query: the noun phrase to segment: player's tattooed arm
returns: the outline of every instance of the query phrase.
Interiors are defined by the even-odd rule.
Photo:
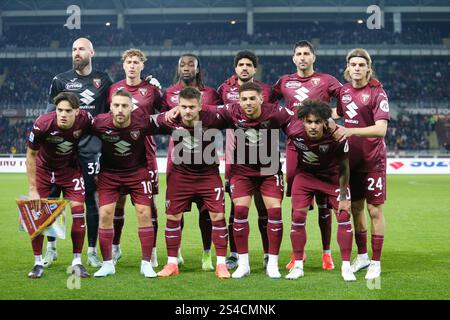
[[[36,160],[38,152],[39,151],[28,148],[26,156],[26,168],[27,172],[28,184],[29,194],[30,200],[35,200],[32,205],[37,212],[40,208],[40,196],[37,190],[36,179]]]

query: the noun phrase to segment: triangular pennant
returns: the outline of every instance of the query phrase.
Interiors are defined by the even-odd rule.
[[[63,213],[65,208],[69,204],[69,200],[65,200],[41,199],[41,207],[39,211],[35,211],[33,203],[34,204],[36,200],[32,200],[19,198],[16,201],[19,211],[22,224],[24,225],[32,240],[38,235],[40,234],[55,221],[57,217]]]

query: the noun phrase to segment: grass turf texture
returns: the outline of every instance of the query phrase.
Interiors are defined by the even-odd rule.
[[[332,251],[336,269],[332,271],[322,271],[321,266],[321,244],[317,218],[317,209],[309,213],[307,223],[308,239],[306,249],[308,260],[305,265],[305,277],[294,281],[269,279],[265,274],[262,265],[262,248],[254,206],[250,212],[250,251],[251,275],[243,279],[218,280],[213,273],[200,270],[202,249],[197,210],[193,204],[193,212],[185,214],[185,225],[182,241],[182,251],[186,264],[180,268],[180,275],[167,278],[146,279],[139,274],[140,250],[135,213],[127,199],[126,220],[122,238],[123,256],[116,268],[116,275],[100,279],[81,279],[81,289],[68,290],[66,269],[72,259],[70,235],[71,218],[68,218],[69,239],[58,241],[58,260],[44,274],[43,278],[36,280],[27,279],[27,275],[34,262],[28,235],[18,231],[17,209],[14,200],[17,196],[27,194],[26,174],[1,174],[0,212],[2,212],[0,242],[0,299],[194,299],[221,299],[225,300],[244,299],[448,299],[450,295],[450,276],[448,269],[450,262],[449,214],[450,202],[450,176],[388,176],[388,200],[385,206],[387,227],[382,259],[382,275],[380,283],[372,283],[373,290],[369,289],[364,279],[365,271],[357,273],[357,282],[345,283],[340,276],[340,257],[336,237],[337,223],[333,217],[333,230]],[[165,175],[160,174],[160,187],[162,193],[157,198],[157,205],[160,213],[158,239],[159,271],[166,261],[164,234],[165,219],[164,210]],[[288,272],[283,268],[290,258],[290,197],[283,201],[284,234],[280,256],[280,270],[283,276]],[[86,261],[86,241],[82,261]],[[92,276],[96,269],[86,267]],[[354,244],[352,259],[356,254],[356,248]],[[226,203],[229,209],[229,198]]]

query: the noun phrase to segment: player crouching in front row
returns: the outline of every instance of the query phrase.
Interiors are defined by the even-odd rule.
[[[92,118],[89,113],[79,109],[79,100],[76,95],[69,93],[60,93],[53,99],[57,110],[43,115],[37,119],[29,136],[26,163],[30,199],[36,202],[36,210],[40,210],[40,199],[49,197],[53,188],[61,189],[65,198],[70,200],[71,209],[73,221],[71,235],[73,246],[72,272],[80,277],[85,278],[90,276],[80,261],[85,235],[84,202],[84,184],[80,168],[77,160],[78,146],[81,137],[89,128]],[[44,263],[42,259],[42,249],[44,237],[41,233],[32,240],[32,246],[35,257],[35,264],[32,271],[27,275],[31,278],[41,278],[44,271]]]
[[[344,281],[355,281],[356,279],[350,267],[353,231],[350,219],[350,194],[348,188],[350,172],[348,158],[348,143],[346,139],[340,142],[335,141],[328,127],[328,120],[331,116],[331,108],[325,103],[314,100],[307,100],[298,111],[298,119],[293,120],[285,130],[287,135],[293,142],[296,148],[298,155],[297,169],[292,188],[292,201],[293,213],[291,231],[290,235],[295,259],[295,264],[286,277],[288,279],[296,279],[304,275],[303,264],[303,257],[306,240],[306,231],[305,227],[307,212],[315,193],[319,192],[328,196],[328,201],[334,209],[338,223],[337,240],[340,248],[342,261],[341,273]]]

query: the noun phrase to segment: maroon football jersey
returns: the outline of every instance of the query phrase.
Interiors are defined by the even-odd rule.
[[[78,168],[78,144],[81,137],[88,131],[92,121],[92,115],[81,109],[79,114],[76,118],[75,122],[72,128],[66,130],[60,129],[57,125],[57,117],[56,112],[49,112],[39,117],[35,122],[29,136],[28,143],[28,147],[34,150],[38,150],[37,161],[37,166],[47,170],[53,171],[67,167]]]
[[[272,129],[278,129],[286,126],[294,115],[292,111],[277,104],[268,104],[266,103],[261,106],[262,112],[258,119],[249,119],[242,110],[239,104],[228,104],[216,107],[216,112],[224,118],[234,130],[235,140],[236,147],[234,151],[233,163],[231,169],[232,175],[237,174],[247,176],[264,176],[277,174],[281,169],[278,144],[280,140],[276,134],[276,141],[272,141]],[[264,169],[273,168],[273,164],[278,168],[271,173],[263,173]],[[260,157],[264,156],[276,161],[278,163],[265,163],[267,160]],[[276,150],[276,154],[272,154],[272,150]]]
[[[92,133],[100,138],[102,142],[102,147],[100,163],[101,163],[101,170],[112,171],[133,171],[140,167],[147,167],[145,148],[145,143],[146,135],[152,134],[156,132],[156,125],[152,123],[147,113],[138,108],[131,113],[131,125],[125,128],[116,128],[113,123],[113,116],[111,112],[99,115],[95,117],[93,122]]]
[[[319,100],[328,103],[330,102],[332,97],[338,97],[339,91],[342,85],[336,78],[328,74],[314,72],[310,77],[301,77],[296,73],[281,76],[273,87],[271,101],[283,99],[286,107],[292,110],[295,107],[300,107],[303,101],[307,99]]]
[[[228,79],[223,83],[220,86],[217,91],[223,104],[230,104],[239,102],[239,88],[240,88],[237,75],[234,75]],[[271,88],[269,85],[257,80],[254,80],[254,83],[260,85],[263,91],[262,92],[264,102],[268,103],[271,96]]]
[[[286,134],[291,140],[296,149],[298,154],[297,169],[302,171],[311,173],[322,176],[331,176],[339,174],[339,165],[340,161],[348,157],[348,144],[347,140],[340,142],[335,141],[331,133],[326,132],[322,138],[318,140],[312,140],[308,138],[302,119],[294,118],[284,130]]]
[[[354,88],[350,82],[342,87],[338,101],[337,110],[337,114],[344,117],[345,127],[352,128],[358,128],[372,126],[379,120],[390,120],[388,98],[380,82],[373,79],[364,88]],[[349,156],[350,166],[352,170],[363,172],[383,171],[386,170],[386,146],[383,138],[368,138],[353,136],[349,137],[349,145],[350,149]]]
[[[227,122],[219,115],[215,113],[202,111],[200,114],[201,127],[199,122],[195,128],[186,126],[179,117],[172,123],[166,122],[164,114],[161,114],[156,117],[156,122],[160,128],[158,132],[165,132],[172,133],[174,144],[170,157],[171,161],[171,170],[175,170],[184,174],[190,174],[203,175],[218,174],[219,161],[215,146],[215,137],[210,135],[212,131],[209,132],[208,136],[204,137],[204,133],[211,128],[223,129],[227,127]],[[209,156],[208,162],[205,162],[204,154]],[[187,133],[182,135],[180,133]]]
[[[115,83],[109,88],[108,103],[111,103],[112,96],[118,89],[124,89],[132,94],[133,109],[141,108],[150,115],[155,114],[157,110],[161,109],[161,94],[160,90],[146,81],[142,81],[138,86],[130,86],[126,84],[126,80],[122,80]],[[146,136],[146,150],[147,166],[149,170],[157,170],[156,149],[156,145],[152,136]]]
[[[163,95],[162,100],[162,111],[166,111],[178,105],[179,98],[178,98],[180,91],[186,86],[182,83],[177,83],[166,89]],[[197,88],[201,91],[202,95],[201,101],[202,105],[205,104],[212,105],[216,105],[220,104],[220,100],[219,96],[216,91],[212,88],[207,86],[202,87],[204,88]]]

